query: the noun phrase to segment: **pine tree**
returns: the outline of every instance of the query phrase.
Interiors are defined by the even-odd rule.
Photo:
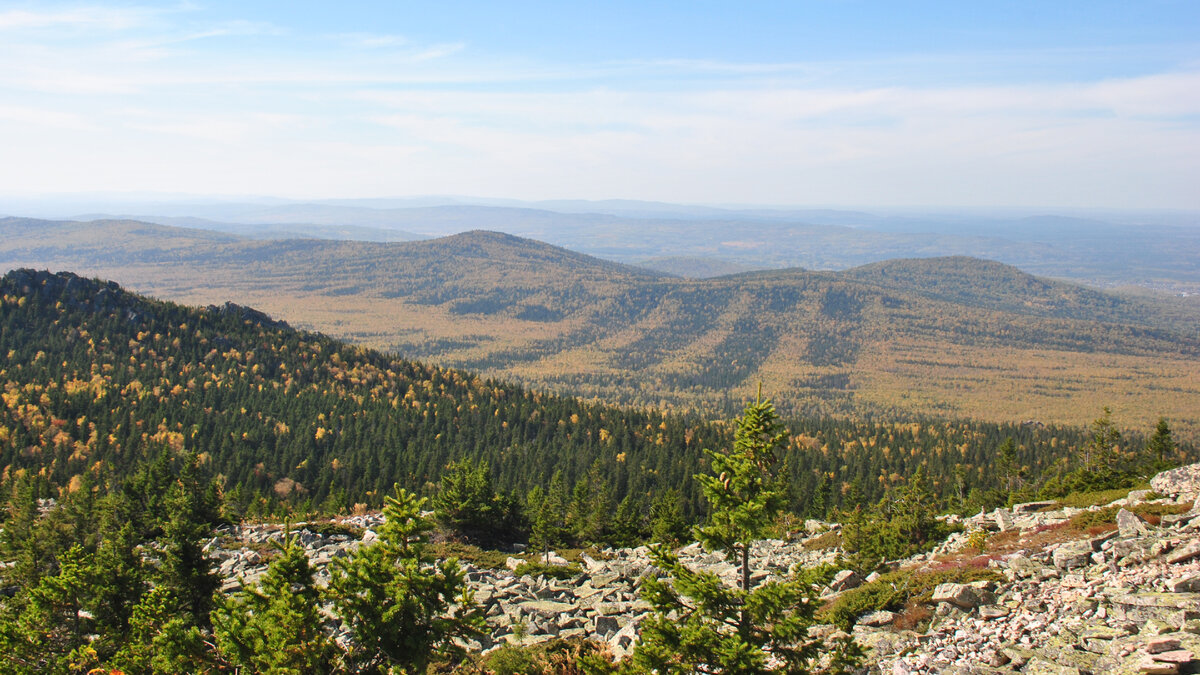
[[[132,610],[129,622],[129,638],[109,662],[116,670],[128,673],[172,674],[177,673],[204,673],[216,670],[203,634],[192,621],[192,617],[179,611],[181,601],[166,586],[157,586],[144,593]]]
[[[382,673],[391,668],[408,673],[423,673],[426,665],[436,657],[453,657],[462,651],[456,642],[477,635],[484,624],[483,615],[473,603],[462,571],[455,559],[435,563],[424,542],[432,524],[420,513],[425,501],[396,486],[395,495],[386,497],[384,509],[385,521],[378,531],[379,539],[375,544],[359,548],[349,557],[335,560],[332,566],[329,593],[336,611],[350,627],[357,641],[357,649],[348,657],[362,673]]]
[[[13,599],[5,602],[0,613],[0,653],[4,654],[6,666],[0,667],[9,672],[29,673],[68,672],[71,662],[81,660],[90,621],[80,616],[87,595],[94,582],[90,575],[83,548],[77,544],[58,556],[56,573],[43,575],[35,585],[27,588]]]
[[[1112,469],[1111,463],[1115,461],[1115,454],[1122,440],[1122,435],[1111,419],[1111,409],[1105,406],[1101,417],[1093,421],[1091,425],[1091,436],[1082,449],[1082,469],[1091,471],[1095,468]]]
[[[678,490],[674,488],[668,488],[651,503],[650,514],[651,539],[655,542],[666,545],[677,545],[689,535],[687,524],[684,518],[681,504],[682,500]]]
[[[786,488],[771,475],[777,451],[785,446],[786,437],[772,404],[761,399],[746,408],[738,423],[732,452],[709,452],[713,475],[696,475],[711,509],[707,523],[696,530],[706,549],[722,551],[728,560],[739,567],[739,584],[727,587],[716,574],[691,570],[668,548],[659,544],[650,550],[656,565],[670,576],[670,581],[647,579],[643,593],[655,611],[642,625],[640,641],[633,657],[638,667],[663,673],[814,673],[823,657],[830,672],[840,672],[855,659],[852,642],[827,647],[807,634],[817,603],[813,579],[801,573],[786,581],[751,584],[750,551],[753,541],[761,537],[780,511]]]

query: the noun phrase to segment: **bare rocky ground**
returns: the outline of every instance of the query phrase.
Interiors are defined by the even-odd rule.
[[[866,672],[901,675],[912,673],[1148,674],[1200,673],[1200,468],[1199,464],[1157,475],[1152,483],[1156,503],[1191,505],[1186,513],[1165,516],[1154,526],[1124,509],[1118,513],[1118,530],[1090,536],[1055,540],[1044,536],[1084,509],[1045,510],[1051,504],[1031,503],[963,519],[964,532],[953,535],[932,552],[896,562],[901,569],[937,569],[952,564],[983,564],[1003,574],[1007,581],[938,585],[923,632],[897,627],[906,624],[896,612],[876,612],[860,617],[852,633],[868,654]],[[476,601],[486,610],[490,631],[471,647],[482,652],[512,641],[531,644],[562,636],[606,641],[618,658],[630,653],[649,607],[639,596],[642,578],[660,573],[651,565],[646,548],[604,550],[601,555],[580,557],[581,574],[567,581],[517,575],[510,569],[493,570],[464,565]],[[282,536],[278,526],[245,527],[236,540],[227,533],[209,543],[209,554],[216,560],[228,591],[256,580],[267,569],[259,545]],[[837,524],[808,523],[811,533],[794,541],[764,540],[754,546],[755,581],[784,575],[796,567],[835,562],[838,549],[808,550],[818,531]],[[297,533],[317,570],[318,583],[328,581],[327,564],[358,546],[370,545],[380,516],[345,517],[344,523],[366,529],[362,542],[343,535],[324,537],[303,529]],[[714,571],[733,583],[736,569],[722,558],[693,544],[680,550],[682,559],[694,567]],[[966,557],[969,531],[999,532],[1008,543],[1003,552]],[[830,602],[865,580],[842,572],[821,595]],[[1154,494],[1137,491],[1108,506],[1133,507]],[[835,633],[834,626],[814,627],[815,633]],[[512,557],[509,568],[522,561]]]

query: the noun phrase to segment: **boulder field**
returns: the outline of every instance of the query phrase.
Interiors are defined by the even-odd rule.
[[[1054,502],[1033,502],[957,520],[964,527],[931,552],[891,563],[892,568],[917,572],[957,565],[985,566],[999,572],[1005,580],[941,585],[934,590],[920,631],[911,629],[898,612],[872,611],[857,617],[852,633],[868,653],[863,672],[902,675],[913,673],[1155,674],[1200,673],[1200,468],[1199,464],[1156,475],[1150,491],[1135,491],[1115,503],[1082,509],[1058,508]],[[565,581],[517,574],[512,570],[523,560],[511,557],[505,569],[487,569],[463,563],[468,583],[488,619],[488,633],[469,647],[482,652],[510,642],[531,644],[552,639],[578,637],[607,642],[616,657],[625,657],[636,644],[639,626],[651,609],[640,597],[641,580],[661,573],[652,565],[646,547],[607,550],[578,557],[579,574]],[[782,577],[795,568],[834,563],[842,552],[836,548],[814,548],[815,541],[839,525],[809,521],[804,531],[789,540],[756,541],[753,551],[753,582]],[[221,532],[207,546],[229,592],[257,580],[266,568],[260,545],[283,536],[278,526],[260,525]],[[364,532],[361,540],[345,535],[321,536],[301,527],[297,534],[317,572],[318,584],[328,582],[328,564],[359,546],[370,546],[382,516],[368,515],[340,519]],[[1116,527],[1070,537],[1047,537],[1045,533],[1071,532],[1063,527],[1074,515],[1117,507]],[[734,584],[736,569],[721,556],[692,543],[678,551],[686,565],[714,572]],[[843,570],[820,592],[827,603],[872,580]],[[967,548],[971,532],[1006,533],[1003,550],[970,552]],[[1174,506],[1177,512],[1149,522],[1134,514],[1135,506],[1148,503]],[[813,634],[837,633],[834,626],[814,626]],[[339,640],[350,639],[344,627],[336,626]]]

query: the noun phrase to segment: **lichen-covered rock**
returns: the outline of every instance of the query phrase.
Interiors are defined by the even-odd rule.
[[[1159,473],[1151,479],[1151,486],[1154,491],[1164,495],[1175,495],[1191,496],[1200,495],[1200,462]]]
[[[1061,570],[1068,570],[1081,568],[1089,566],[1094,549],[1090,541],[1077,541],[1069,542],[1058,547],[1053,554],[1053,560],[1055,567]]]
[[[834,592],[840,592],[852,589],[862,585],[863,579],[857,573],[852,570],[842,570],[835,575],[830,583],[830,589]]]

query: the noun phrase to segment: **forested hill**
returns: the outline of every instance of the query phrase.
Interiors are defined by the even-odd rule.
[[[85,474],[119,480],[161,449],[198,452],[232,497],[260,510],[287,501],[302,509],[344,510],[357,502],[376,504],[393,481],[427,493],[451,460],[488,461],[497,489],[522,494],[531,487],[558,484],[566,491],[579,487],[618,502],[629,496],[641,511],[665,488],[678,488],[691,511],[700,503],[690,476],[704,468],[701,449],[728,443],[728,425],[684,416],[617,408],[532,392],[456,370],[424,365],[290,328],[254,310],[229,303],[194,309],[129,293],[113,283],[89,280],[70,274],[17,270],[0,279],[0,381],[0,482],[31,472],[58,486],[75,486]],[[1031,479],[1059,459],[1072,456],[1084,440],[1081,430],[1054,426],[935,421],[850,422],[827,419],[794,421],[785,464],[795,478],[794,510],[819,516],[841,501],[852,484],[868,499],[924,463],[944,496],[997,486],[993,454],[1005,437],[1017,438],[1020,461]],[[1141,451],[1135,440],[1125,450]]]
[[[0,464],[5,478],[22,469],[43,472],[53,483],[65,485],[84,472],[121,475],[159,447],[196,450],[232,486],[268,495],[375,502],[396,481],[420,490],[454,459],[490,461],[500,485],[517,491],[546,483],[560,469],[572,481],[599,460],[618,492],[652,493],[662,484],[680,486],[696,468],[699,445],[720,443],[724,432],[712,425],[646,412],[632,412],[534,393],[458,371],[423,365],[291,329],[253,310],[230,304],[193,309],[130,294],[116,286],[71,275],[17,270],[0,279],[0,354],[5,354],[3,417],[0,427]]]
[[[1186,306],[1135,300],[1031,276],[1009,266],[964,257],[893,261],[841,272],[785,270],[686,280],[601,260],[528,239],[478,230],[435,240],[393,243],[316,240],[254,241],[178,229],[183,245],[169,244],[170,229],[125,222],[43,223],[40,238],[29,221],[0,220],[0,265],[67,268],[116,280],[139,291],[190,304],[233,302],[253,306],[298,326],[401,355],[467,369],[537,389],[627,405],[690,410],[728,417],[762,380],[781,410],[791,415],[836,415],[852,419],[924,416],[972,417],[1001,423],[1029,419],[1083,425],[1106,405],[1129,424],[1148,428],[1163,414],[1187,437],[1200,429],[1200,314]]]

